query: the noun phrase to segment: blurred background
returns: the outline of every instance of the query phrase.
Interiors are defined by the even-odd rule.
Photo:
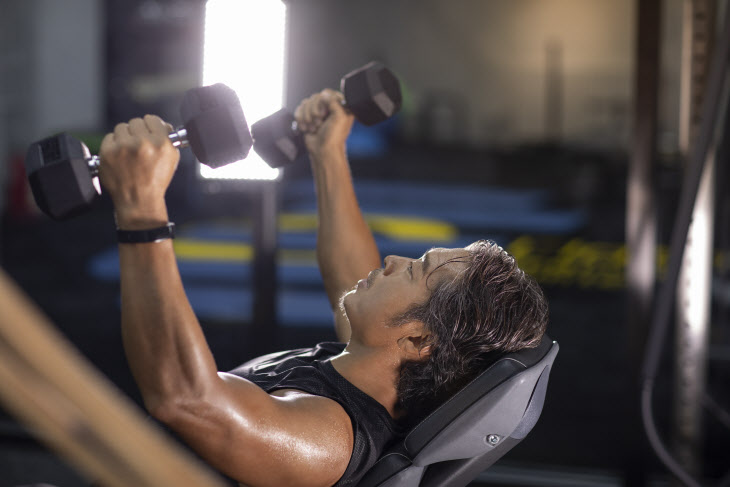
[[[0,0],[0,264],[80,351],[132,399],[140,402],[121,348],[116,237],[110,201],[103,196],[86,215],[56,223],[37,210],[27,183],[23,160],[30,142],[68,130],[97,152],[102,136],[118,122],[153,112],[178,125],[181,95],[193,86],[218,81],[235,83],[249,124],[283,106],[294,109],[302,98],[326,87],[337,88],[342,75],[372,60],[380,60],[398,75],[404,95],[403,109],[395,118],[374,127],[355,126],[347,146],[358,197],[383,253],[417,257],[433,246],[457,247],[485,237],[499,242],[543,286],[552,308],[548,334],[560,344],[541,420],[525,440],[473,485],[670,485],[671,477],[649,446],[639,419],[639,376],[655,284],[661,281],[688,154],[696,135],[712,54],[727,2],[711,0],[301,0],[295,1],[111,0]],[[334,338],[332,319],[315,260],[316,207],[310,168],[306,158],[262,179],[205,178],[187,149],[167,196],[171,218],[178,226],[176,250],[186,290],[222,371],[268,351],[308,346]],[[710,224],[704,233],[707,286],[688,286],[682,301],[705,311],[680,306],[660,363],[654,406],[659,433],[687,469],[710,485],[730,485],[730,320],[730,202],[726,153],[719,149],[710,181]],[[89,484],[8,415],[0,413],[0,487],[46,482],[66,487]],[[253,262],[268,255],[264,273],[254,271]],[[228,20],[214,23],[213,8]],[[271,94],[271,105],[253,106]],[[253,168],[253,156],[237,165]],[[701,317],[693,332],[685,324]]]

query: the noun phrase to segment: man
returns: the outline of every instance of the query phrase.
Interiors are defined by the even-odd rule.
[[[305,100],[295,112],[309,152],[317,191],[319,221],[317,255],[326,290],[334,311],[336,332],[341,344],[322,344],[313,349],[270,355],[246,364],[228,373],[220,373],[184,293],[170,240],[120,245],[123,342],[130,366],[149,413],[167,425],[216,469],[248,486],[314,486],[355,485],[388,444],[406,426],[426,414],[483,368],[491,352],[507,352],[538,344],[547,323],[547,304],[538,286],[518,268],[513,258],[491,242],[478,242],[464,249],[432,249],[418,259],[388,256],[380,269],[380,255],[355,198],[344,145],[354,119],[342,108],[340,93],[328,89]],[[166,137],[170,127],[157,117],[149,116],[119,125],[102,141],[100,179],[113,200],[118,229],[133,232],[163,227],[169,222],[164,197],[180,156]]]

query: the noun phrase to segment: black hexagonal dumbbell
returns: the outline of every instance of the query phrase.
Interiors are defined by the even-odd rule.
[[[100,160],[97,156],[91,156],[88,149],[82,142],[66,133],[62,133],[31,144],[26,157],[25,166],[34,198],[41,210],[54,219],[63,220],[85,211],[101,192],[97,177]],[[190,147],[199,161],[211,167],[218,167],[246,158],[252,145],[252,139],[238,97],[233,90],[222,84],[196,88],[185,93],[180,110],[184,125],[168,135],[175,147]]]
[[[341,81],[341,87],[345,100],[344,105],[355,117],[358,121],[367,126],[374,125],[391,117],[400,110],[402,99],[399,81],[393,73],[378,62],[372,62],[345,75]],[[287,109],[283,109],[253,124],[251,130],[254,141],[253,148],[270,167],[281,167],[294,161],[304,150],[303,138],[296,125],[293,115]]]

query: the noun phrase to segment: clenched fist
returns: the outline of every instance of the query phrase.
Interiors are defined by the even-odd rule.
[[[101,162],[99,172],[100,182],[108,192],[114,204],[118,227],[125,229],[147,228],[152,224],[167,223],[167,213],[164,196],[178,164],[180,156],[179,152],[172,144],[168,136],[173,128],[157,116],[147,115],[143,118],[136,118],[116,126],[114,132],[106,135],[102,142],[100,153]]]
[[[294,115],[299,129],[304,135],[305,144],[310,154],[316,157],[327,151],[334,150],[343,150],[354,121],[353,115],[346,111],[343,106],[343,94],[328,88],[303,100],[297,108]]]

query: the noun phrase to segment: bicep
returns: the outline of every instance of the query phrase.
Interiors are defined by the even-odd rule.
[[[284,397],[272,397],[250,381],[228,374],[220,374],[220,381],[210,398],[192,406],[168,424],[199,454],[219,471],[245,484],[254,486],[279,485],[332,485],[339,479],[347,467],[352,449],[352,426],[348,415],[340,405],[329,399],[302,393]]]

